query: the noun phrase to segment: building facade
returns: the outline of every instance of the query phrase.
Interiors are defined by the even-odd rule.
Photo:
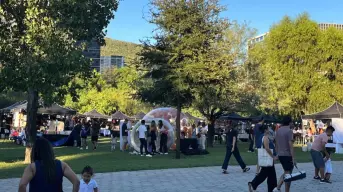
[[[322,30],[326,30],[331,27],[333,27],[340,30],[343,30],[343,24],[326,23],[320,23],[318,24],[320,29]]]
[[[255,37],[249,39],[248,42],[248,48],[250,48],[255,44],[259,42],[264,41],[264,40],[269,33],[269,32],[262,34]],[[343,30],[343,24],[326,23],[319,23],[318,25],[321,30],[326,30],[330,28],[331,27],[333,27],[340,30]]]
[[[108,69],[116,67],[116,68],[120,68],[125,66],[124,59],[124,57],[122,56],[101,56],[100,59],[100,73],[104,73]]]
[[[92,60],[91,67],[92,71],[94,69],[99,72],[100,70],[100,47],[99,43],[93,41],[89,43],[88,42],[86,50],[83,51],[83,55],[86,57],[91,59]]]

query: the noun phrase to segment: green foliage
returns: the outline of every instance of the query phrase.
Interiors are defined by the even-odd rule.
[[[27,1],[8,1],[1,4],[0,11],[0,58],[1,68],[0,75],[1,89],[11,88],[14,90],[26,91],[32,89],[39,92],[46,102],[50,102],[55,100],[54,96],[63,89],[76,74],[81,73],[85,74],[89,69],[90,61],[82,56],[82,46],[76,46],[76,40],[83,40],[87,41],[96,39],[100,42],[104,36],[103,28],[106,27],[110,19],[114,17],[113,12],[117,7],[117,1],[102,1],[96,2],[90,1],[86,2],[78,0],[60,1],[46,1],[46,4],[36,0],[31,0]]]
[[[101,47],[101,55],[104,56],[113,56],[111,55],[120,56],[124,56],[125,64],[127,65],[131,65],[135,62],[137,55],[140,51],[141,50],[141,46],[133,43],[116,40],[111,39],[109,38],[105,38],[105,45]]]
[[[295,19],[286,17],[277,24],[272,27],[265,41],[254,46],[249,52],[249,61],[245,67],[249,73],[248,79],[255,82],[251,84],[258,87],[257,93],[260,99],[262,109],[269,110],[278,113],[292,114],[296,116],[300,115],[301,111],[311,113],[326,108],[336,100],[342,102],[343,96],[340,90],[342,86],[342,58],[343,32],[333,28],[325,31],[320,30],[317,23],[311,20],[307,14],[303,14]]]
[[[103,31],[113,17],[118,5],[118,1],[114,0],[102,0],[94,1],[74,0],[60,1],[62,0],[48,1],[30,0],[22,1],[9,0],[0,3],[0,90],[11,90],[24,92],[28,92],[28,124],[29,140],[34,141],[36,137],[36,117],[38,101],[38,95],[48,104],[62,98],[66,93],[67,84],[78,75],[85,78],[88,75],[90,67],[90,60],[85,58],[82,53],[85,43],[80,42],[96,41],[102,44],[105,34]]]
[[[155,0],[151,2],[151,18],[150,22],[156,24],[158,29],[153,38],[154,42],[146,40],[143,45],[143,49],[140,54],[141,58],[138,68],[148,71],[143,80],[138,84],[139,90],[139,95],[146,101],[154,103],[176,106],[181,103],[184,106],[189,106],[194,98],[193,91],[196,86],[208,84],[221,83],[222,77],[227,75],[228,71],[225,64],[229,57],[217,57],[216,52],[225,52],[224,47],[217,39],[223,39],[224,31],[230,25],[226,20],[219,17],[219,14],[224,8],[218,5],[218,1],[214,0],[204,1],[205,0],[189,1],[163,0]]]
[[[6,92],[2,92],[0,95],[0,109],[7,107],[19,101],[22,101],[26,99],[27,97],[25,93],[19,92],[8,91]]]
[[[73,94],[68,94],[65,98],[65,105],[72,108],[77,110],[81,113],[83,113],[96,109],[98,112],[109,115],[113,114],[117,109],[123,112],[128,115],[134,115],[141,111],[148,112],[151,108],[147,105],[139,101],[132,98],[132,96],[136,91],[130,87],[132,87],[132,83],[137,77],[137,72],[128,67],[124,67],[119,69],[114,69],[106,72],[105,74],[101,75],[95,72],[92,78],[90,78],[86,81],[80,79],[76,79],[72,82],[71,82],[69,87],[73,89]],[[72,97],[75,95],[77,96],[76,98]]]
[[[235,22],[231,22],[231,25],[223,31],[223,37],[217,40],[213,48],[208,49],[207,52],[206,64],[209,65],[209,69],[204,71],[197,77],[201,80],[207,79],[207,82],[198,84],[194,89],[195,100],[192,105],[196,108],[209,120],[213,122],[224,113],[241,112],[245,112],[247,107],[246,103],[250,102],[247,99],[249,95],[243,90],[244,86],[244,79],[241,78],[240,72],[242,63],[246,58],[246,47],[247,41],[252,35],[255,32],[245,24],[239,24]]]

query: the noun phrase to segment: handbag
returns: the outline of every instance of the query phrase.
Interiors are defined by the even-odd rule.
[[[264,136],[262,139],[262,143],[261,148],[258,148],[258,165],[261,167],[272,167],[274,164],[274,160],[268,153],[263,146],[263,140]],[[270,149],[272,152],[273,154],[273,151],[274,150]]]
[[[298,171],[298,172],[290,174],[286,174],[284,177],[284,180],[285,182],[289,182],[299,180],[306,178],[306,172],[304,171],[300,171],[296,165],[295,166]]]

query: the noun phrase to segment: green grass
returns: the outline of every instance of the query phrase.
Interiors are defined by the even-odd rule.
[[[181,159],[175,159],[175,153],[172,152],[167,155],[155,156],[151,158],[138,156],[118,151],[110,152],[110,140],[107,138],[101,138],[98,150],[94,151],[90,150],[86,150],[80,151],[79,149],[72,147],[62,147],[54,148],[57,158],[68,163],[76,173],[80,173],[82,169],[85,165],[89,165],[93,167],[96,173],[108,172],[140,170],[155,169],[180,168],[206,166],[218,166],[222,164],[225,153],[225,145],[217,145],[213,148],[208,148],[210,155],[194,156],[181,156]],[[3,143],[0,143],[0,179],[9,178],[20,177],[26,165],[22,162],[24,158],[24,152],[25,148],[17,145],[11,142],[7,142]],[[248,165],[256,165],[256,153],[248,153],[248,143],[239,143],[239,146],[242,157]],[[297,162],[310,162],[311,158],[309,153],[302,152],[300,147],[296,149],[296,156]],[[343,161],[343,155],[337,155],[333,155],[333,160],[338,161]],[[237,163],[233,157],[232,158],[229,165],[237,165]]]

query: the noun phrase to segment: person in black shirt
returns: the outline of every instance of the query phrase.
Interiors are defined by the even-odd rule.
[[[111,139],[112,137],[111,146],[111,151],[114,151],[118,140],[119,137],[120,139],[120,134],[119,130],[115,128],[114,124],[112,124],[110,125]]]
[[[248,130],[249,140],[250,141],[249,148],[248,152],[254,152],[254,146],[253,148],[254,144],[254,131],[253,133],[254,130],[252,125]]]
[[[227,170],[228,165],[231,155],[233,154],[235,158],[244,172],[246,172],[250,170],[243,161],[240,155],[239,150],[237,146],[237,138],[238,134],[236,130],[231,126],[228,130],[227,135],[227,149],[225,158],[222,166],[223,172],[223,174],[227,174],[228,173]]]
[[[122,124],[122,128],[121,132],[122,132],[123,141],[124,145],[123,143],[123,149],[121,150],[125,151],[127,147],[128,141],[128,137],[127,139],[128,135],[128,126],[127,128],[128,119],[125,119],[124,123]]]

